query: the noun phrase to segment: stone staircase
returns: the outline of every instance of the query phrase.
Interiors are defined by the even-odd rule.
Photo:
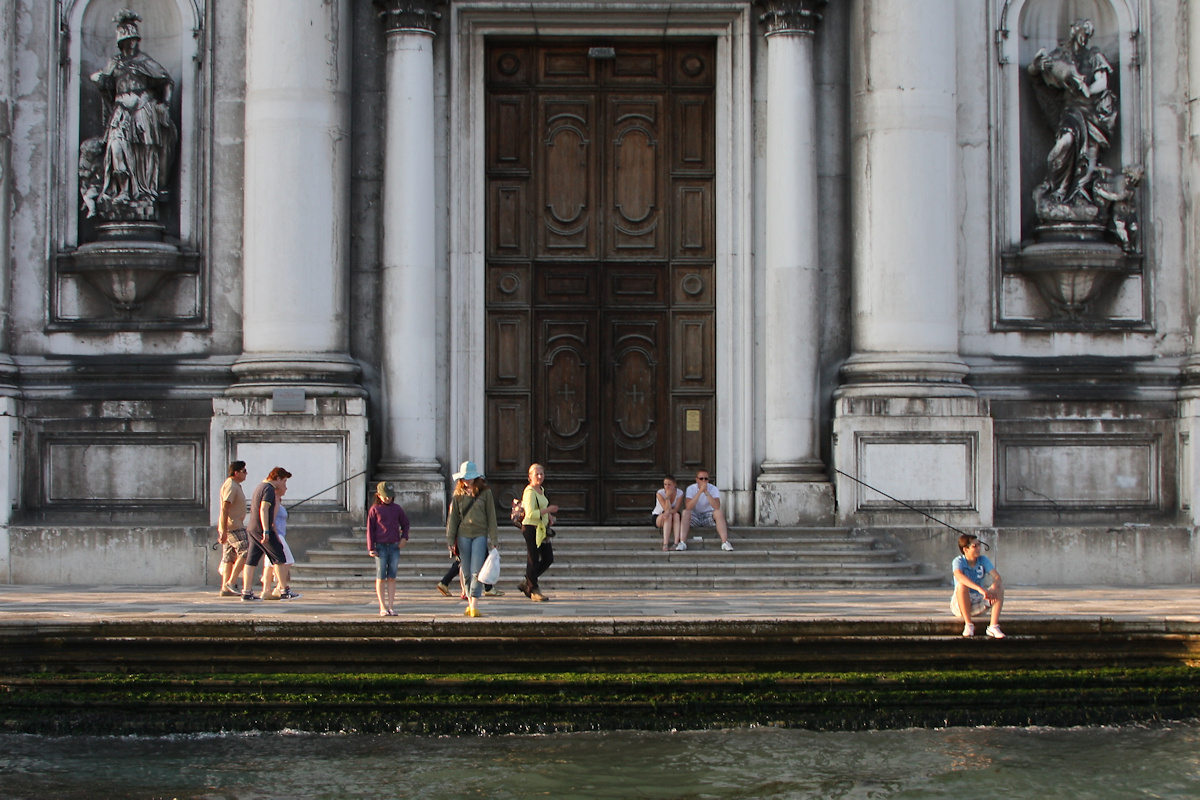
[[[944,583],[943,575],[922,574],[919,566],[875,536],[845,528],[733,528],[729,534],[734,552],[722,551],[715,529],[703,529],[689,537],[689,549],[684,552],[661,552],[661,533],[649,527],[559,527],[554,541],[555,563],[540,581],[545,590],[590,588],[644,590],[934,587]],[[373,588],[375,561],[366,554],[363,535],[331,535],[299,557],[290,578],[294,588]],[[450,565],[443,528],[413,528],[410,543],[401,552],[398,588],[431,590]],[[525,562],[524,542],[515,528],[501,526],[502,590],[511,593],[523,574]]]

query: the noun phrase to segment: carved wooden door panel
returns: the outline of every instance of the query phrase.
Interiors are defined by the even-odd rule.
[[[488,47],[487,152],[487,473],[503,498],[520,491],[529,462],[545,464],[548,488],[566,521],[646,522],[663,472],[685,474],[703,464],[711,467],[715,452],[714,241],[713,46],[706,42],[654,45],[616,42],[577,44],[494,43]]]

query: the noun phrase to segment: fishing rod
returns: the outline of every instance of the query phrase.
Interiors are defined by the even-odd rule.
[[[289,506],[288,509],[293,509],[300,505],[345,483],[366,473],[368,470],[363,470],[335,484],[320,491],[315,494]],[[219,550],[222,544],[218,541],[212,545],[212,550]]]
[[[911,510],[921,514],[928,519],[945,527],[961,535],[970,535],[960,529],[945,522],[877,488],[856,477],[838,469],[831,467],[834,472],[847,478]],[[990,550],[990,546],[980,540],[986,549]]]
[[[360,476],[366,474],[367,470],[363,470],[338,482],[333,485],[322,490],[306,498],[288,506],[289,510],[294,509],[300,505],[319,496]]]

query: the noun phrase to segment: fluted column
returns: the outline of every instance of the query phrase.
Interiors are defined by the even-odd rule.
[[[767,42],[766,247],[764,263],[766,329],[765,457],[755,492],[759,524],[794,524],[805,521],[825,521],[832,513],[832,494],[817,448],[819,397],[820,288],[816,132],[816,91],[814,75],[814,38],[824,0],[761,0]],[[824,489],[799,484],[823,483]]]
[[[345,394],[359,370],[348,354],[348,290],[351,45],[351,0],[249,0],[247,14],[245,133],[243,354],[234,368],[240,379],[230,394],[262,394],[280,384],[303,385],[309,394]]]
[[[385,413],[384,456],[378,467],[379,478],[394,480],[402,493],[420,494],[433,481],[439,494],[444,483],[436,457],[437,339],[435,221],[433,27],[440,16],[435,9],[436,0],[374,0],[387,31],[386,139],[383,194],[384,228],[382,255],[382,363]]]
[[[852,297],[852,357],[844,368],[842,395],[924,396],[968,396],[974,393],[961,382],[968,370],[958,354],[959,323],[956,236],[956,17],[954,0],[856,0],[852,16],[852,220],[853,224]]]

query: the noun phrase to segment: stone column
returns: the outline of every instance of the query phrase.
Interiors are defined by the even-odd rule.
[[[967,525],[990,525],[992,513],[992,427],[988,405],[963,381],[969,370],[958,354],[959,316],[956,179],[958,163],[956,119],[957,52],[955,0],[854,0],[851,27],[852,230],[853,234],[851,343],[853,354],[844,366],[835,406],[834,467],[914,505],[941,510],[939,517]],[[841,475],[836,479],[839,518],[844,524],[921,522],[921,517]]]
[[[12,146],[12,121],[14,114],[14,56],[16,21],[15,0],[0,0],[0,395],[16,395],[16,369],[8,352],[10,334],[12,265],[11,256],[11,228],[13,209],[13,186],[11,156]],[[0,513],[8,513],[1,508]]]
[[[359,370],[348,354],[348,291],[351,46],[351,0],[250,0],[247,12],[245,130],[243,355],[234,367],[241,381],[230,392],[239,395],[263,395],[282,383],[303,386],[308,394],[343,396]]]
[[[818,455],[820,299],[817,154],[816,149],[816,92],[814,76],[814,37],[824,0],[761,0],[767,45],[767,122],[765,208],[766,248],[764,263],[766,331],[765,458],[756,485],[756,516],[759,525],[829,524],[833,515],[833,490]]]
[[[387,32],[387,59],[385,163],[383,188],[384,222],[381,281],[382,359],[384,423],[382,460],[377,467],[377,480],[392,480],[406,510],[430,521],[443,520],[445,479],[437,459],[437,335],[435,220],[433,26],[440,15],[434,10],[437,0],[375,0]]]
[[[297,499],[321,492],[297,512],[299,525],[360,525],[366,511],[367,427],[365,393],[357,383],[358,366],[349,353],[350,113],[352,26],[352,0],[248,0],[247,7],[244,169],[242,354],[232,368],[239,380],[214,402],[210,436],[210,481],[219,487],[229,460],[245,460],[255,481],[277,464],[294,473],[290,487]]]
[[[1194,202],[1186,206],[1189,262],[1187,273],[1190,277],[1188,290],[1191,314],[1192,351],[1183,367],[1184,384],[1180,391],[1181,463],[1184,467],[1181,477],[1181,501],[1189,505],[1191,525],[1200,525],[1200,211]],[[1193,192],[1200,186],[1200,0],[1188,0],[1188,26],[1187,37],[1190,158],[1186,183],[1190,185]]]
[[[11,482],[12,449],[16,447],[15,435],[19,429],[19,412],[16,383],[17,370],[8,351],[10,335],[12,262],[11,257],[12,182],[11,161],[14,74],[13,57],[15,22],[15,0],[0,0],[0,582],[10,582],[10,548],[8,528],[14,499],[10,491]]]
[[[968,369],[958,355],[959,307],[956,240],[956,29],[954,0],[858,0],[852,22],[852,222],[853,226],[852,357],[844,369],[844,393],[920,396],[973,396],[961,382]]]

